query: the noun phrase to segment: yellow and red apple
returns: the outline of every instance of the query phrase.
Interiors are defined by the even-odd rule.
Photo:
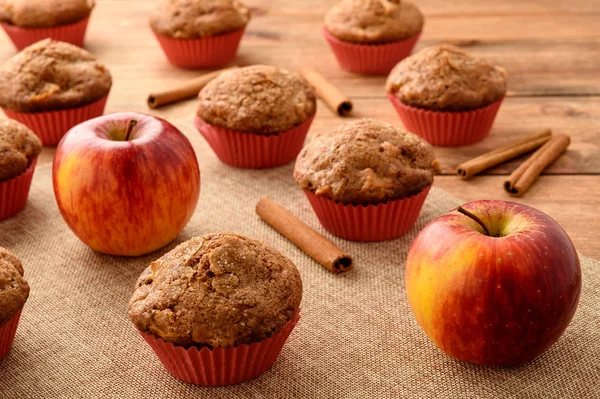
[[[75,234],[87,245],[94,250],[111,255],[136,256],[152,252],[172,241],[188,223],[198,202],[200,190],[200,172],[196,156],[190,142],[175,126],[164,120],[153,116],[137,113],[116,113],[89,120],[72,128],[58,145],[53,165],[53,183],[57,204],[64,219]]]
[[[539,210],[519,204],[501,201],[477,201],[465,205],[431,222],[419,233],[408,253],[405,275],[407,295],[412,310],[419,324],[432,341],[447,354],[457,359],[488,366],[509,366],[529,361],[547,350],[564,332],[576,311],[581,289],[581,270],[577,253],[569,237],[557,222]]]

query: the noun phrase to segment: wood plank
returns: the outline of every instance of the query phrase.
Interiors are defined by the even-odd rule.
[[[598,217],[598,198],[600,198],[600,176],[542,176],[523,197],[519,198],[512,197],[502,189],[503,178],[499,176],[487,176],[467,182],[461,180],[455,176],[437,176],[435,186],[449,192],[467,202],[483,199],[493,199],[517,202],[532,206],[550,215],[567,231],[574,243],[575,247],[585,255],[600,260],[600,243],[595,232],[600,231],[600,217]]]

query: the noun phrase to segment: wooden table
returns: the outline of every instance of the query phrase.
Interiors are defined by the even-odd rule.
[[[554,217],[568,232],[579,250],[585,255],[600,259],[600,240],[596,239],[600,226],[600,57],[600,4],[597,0],[506,0],[499,2],[472,0],[421,0],[416,2],[426,16],[426,24],[416,50],[442,41],[456,44],[505,68],[509,76],[509,94],[500,110],[490,137],[476,145],[464,148],[436,148],[436,152],[443,165],[443,175],[436,178],[437,186],[466,201],[482,199],[499,199],[517,201],[540,209]],[[148,16],[157,1],[145,0],[98,0],[89,28],[86,47],[110,68],[114,81],[106,112],[141,111],[164,117],[177,125],[191,138],[197,148],[201,139],[191,123],[196,106],[193,100],[154,111],[145,106],[146,95],[152,90],[163,89],[198,75],[198,71],[183,71],[169,65],[148,27]],[[356,76],[340,69],[321,34],[323,15],[336,0],[244,0],[253,9],[253,16],[234,64],[243,65],[265,63],[296,69],[306,66],[313,66],[345,91],[355,103],[354,118],[373,117],[400,124],[399,120],[384,94],[385,77]],[[503,179],[521,160],[491,170],[470,181],[462,181],[454,174],[456,165],[483,152],[497,147],[543,127],[551,127],[554,131],[571,135],[572,143],[566,155],[552,165],[524,197],[515,199],[502,190]],[[331,114],[321,103],[312,131],[326,131],[345,121]],[[0,59],[4,60],[15,53],[5,36],[0,47]],[[54,149],[46,148],[41,159],[42,164],[51,162]]]

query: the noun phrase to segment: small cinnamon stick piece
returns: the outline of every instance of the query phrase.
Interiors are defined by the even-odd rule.
[[[507,192],[516,196],[522,196],[547,166],[553,162],[566,150],[570,143],[570,137],[566,135],[555,136],[534,153],[531,157],[517,168],[504,183],[504,187]]]
[[[208,73],[188,81],[174,88],[160,92],[149,94],[147,101],[148,106],[151,108],[158,108],[179,101],[197,96],[201,89],[211,81],[225,71],[237,68],[237,66],[227,68]]]
[[[344,252],[328,239],[311,228],[277,203],[267,197],[262,197],[256,205],[256,212],[259,217],[319,263],[333,273],[340,273],[350,270],[353,266],[353,262],[352,257]]]
[[[311,68],[305,68],[301,70],[302,76],[314,86],[316,90],[316,94],[327,106],[331,111],[340,116],[346,116],[352,111],[353,105],[351,101],[335,86],[315,70]]]
[[[461,164],[457,168],[457,172],[463,179],[467,179],[485,170],[519,156],[537,149],[551,139],[552,133],[550,128],[542,131],[532,134],[520,140],[489,152]]]

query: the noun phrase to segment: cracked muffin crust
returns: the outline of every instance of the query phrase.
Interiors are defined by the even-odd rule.
[[[488,105],[499,100],[505,96],[507,88],[506,73],[503,68],[496,66],[481,58],[472,57],[464,51],[452,45],[443,44],[427,48],[401,61],[391,72],[387,79],[386,88],[387,92],[398,97],[402,103],[420,108],[438,111],[467,111]]]
[[[108,94],[112,84],[112,79],[108,70],[89,52],[76,46],[67,43],[45,39],[26,48],[6,61],[0,68],[0,107],[5,108],[18,112],[36,112],[58,110],[79,107],[95,102]]]
[[[26,126],[16,121],[5,118],[0,118],[0,181],[7,180],[17,176],[25,171],[31,161],[41,153],[42,149],[42,144],[39,138]],[[2,250],[0,247],[0,260],[2,257]]]
[[[23,267],[19,259],[13,254],[0,246],[0,326],[2,326],[16,315],[23,307],[28,298],[30,289],[29,285],[23,278]]]
[[[23,27],[35,28],[44,27],[50,27],[74,23],[88,17],[95,5],[95,0],[0,0],[0,21]]]
[[[250,19],[250,10],[238,0],[162,0],[156,8],[150,19],[150,25],[155,33],[165,36],[178,39],[189,39],[213,36],[232,32],[244,28]]]
[[[301,188],[343,203],[368,205],[409,197],[418,193],[433,182],[434,175],[440,172],[440,166],[434,155],[432,146],[418,136],[385,122],[371,119],[364,119],[340,125],[333,133],[317,135],[298,155],[293,177]]]
[[[139,331],[152,334],[174,344],[219,347],[228,347],[261,341],[277,333],[293,316],[300,306],[302,295],[302,281],[294,264],[280,253],[260,242],[231,233],[215,233],[192,239],[180,245],[150,265],[142,274],[129,304],[129,316]]]
[[[341,40],[354,43],[372,44],[393,42],[407,39],[421,32],[424,22],[423,16],[417,7],[409,2],[397,0],[342,0],[331,8],[325,16],[325,27],[331,34]]]
[[[210,124],[237,131],[261,134],[271,134],[283,132],[293,128],[313,116],[316,111],[316,96],[313,87],[302,77],[298,74],[279,67],[261,65],[257,65],[224,72],[205,86],[199,93],[199,101],[198,116],[205,121]]]

